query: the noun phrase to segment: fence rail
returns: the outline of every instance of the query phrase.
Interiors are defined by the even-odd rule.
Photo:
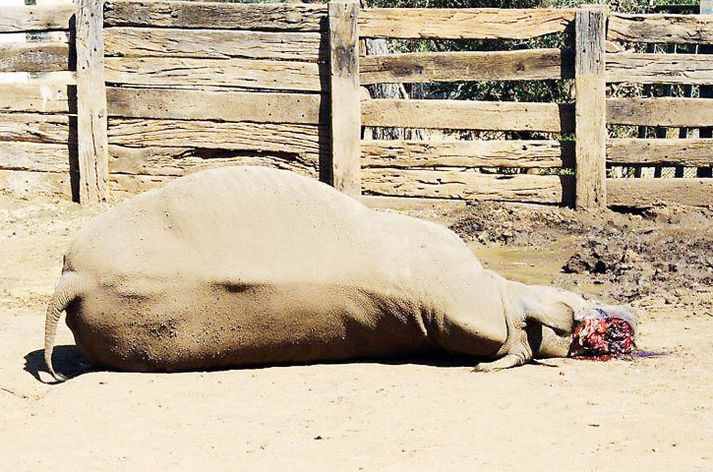
[[[403,199],[479,199],[573,205],[584,209],[609,205],[638,206],[664,201],[701,205],[713,205],[713,179],[607,178],[607,166],[684,166],[706,168],[713,167],[713,140],[704,133],[684,139],[608,138],[607,126],[707,129],[713,125],[713,100],[705,98],[705,87],[713,84],[713,54],[633,53],[627,43],[713,45],[713,17],[702,15],[620,15],[595,6],[572,9],[434,9],[360,8],[355,1],[334,1],[327,5],[115,0],[79,0],[76,7],[0,7],[0,33],[68,31],[71,42],[48,40],[0,44],[0,72],[52,73],[77,70],[76,77],[63,81],[35,80],[20,84],[0,84],[0,187],[31,192],[52,189],[86,202],[106,199],[116,193],[132,193],[159,186],[176,177],[209,167],[250,163],[285,168],[325,180],[348,194]],[[412,84],[472,81],[574,81],[574,91],[569,104],[439,99],[373,99],[365,96],[364,87],[379,84]],[[557,35],[566,46],[528,49],[365,55],[358,50],[365,39],[440,40],[527,40]],[[649,86],[659,84],[703,87],[699,98],[608,98],[611,85]],[[371,140],[363,130],[374,128],[419,128],[428,139]],[[473,131],[520,136],[516,139],[462,139],[456,135]],[[441,129],[457,134],[443,137]]]
[[[76,165],[76,101],[73,74],[62,78],[33,78],[24,83],[0,83],[0,188],[28,198],[41,194],[50,195],[60,194],[66,197],[78,197],[78,175]],[[0,72],[52,73],[75,70],[74,46],[65,39],[73,28],[75,9],[74,5],[53,6],[30,6],[0,7],[0,33],[26,33],[45,38],[34,42],[8,42],[0,44]]]
[[[373,8],[360,11],[359,34],[363,38],[429,39],[531,39],[550,34],[562,33],[570,29],[575,15],[575,10],[555,9],[422,9]]]

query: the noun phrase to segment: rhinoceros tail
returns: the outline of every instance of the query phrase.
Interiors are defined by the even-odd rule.
[[[68,305],[80,296],[81,285],[79,282],[77,274],[72,272],[66,272],[62,276],[57,284],[56,289],[49,302],[46,314],[45,325],[44,357],[48,372],[59,382],[66,380],[64,376],[55,372],[52,363],[52,356],[57,325],[63,311],[65,311]]]

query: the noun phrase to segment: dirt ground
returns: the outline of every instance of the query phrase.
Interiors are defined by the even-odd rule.
[[[171,470],[593,470],[713,470],[713,290],[712,213],[659,207],[640,214],[576,215],[568,210],[475,205],[446,213],[422,209],[417,216],[440,221],[459,232],[488,267],[508,277],[530,283],[551,283],[605,299],[631,302],[641,310],[638,347],[661,355],[629,361],[591,362],[563,358],[491,374],[471,373],[468,363],[448,360],[420,363],[354,363],[177,374],[86,373],[58,386],[46,385],[37,379],[42,363],[44,307],[60,271],[62,252],[78,227],[106,207],[81,208],[66,202],[27,202],[0,198],[0,470],[150,470],[159,465]],[[72,371],[80,362],[68,329],[61,324],[57,354],[59,370]]]

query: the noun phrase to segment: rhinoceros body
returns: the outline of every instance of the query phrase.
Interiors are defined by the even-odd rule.
[[[484,269],[465,244],[447,228],[405,216],[374,211],[324,184],[289,172],[257,167],[234,167],[204,171],[177,180],[162,189],[144,193],[98,216],[79,232],[66,254],[62,277],[48,310],[45,353],[49,364],[57,320],[64,309],[79,349],[88,362],[119,370],[172,371],[414,355],[442,350],[480,357],[504,356],[497,368],[521,364],[532,356],[531,321],[567,334],[577,313],[590,305],[577,295],[547,287],[532,288],[506,280]]]

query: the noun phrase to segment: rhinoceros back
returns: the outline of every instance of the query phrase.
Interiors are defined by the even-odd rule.
[[[364,217],[368,210],[328,186],[286,171],[279,171],[258,167],[234,167],[201,172],[175,181],[163,189],[141,195],[100,216],[78,235],[69,252],[67,259],[72,270],[90,270],[105,275],[112,272],[150,274],[192,273],[197,277],[241,276],[263,278],[269,276],[302,277],[331,271],[364,242],[358,237],[370,220]],[[344,275],[342,271],[324,276]]]

